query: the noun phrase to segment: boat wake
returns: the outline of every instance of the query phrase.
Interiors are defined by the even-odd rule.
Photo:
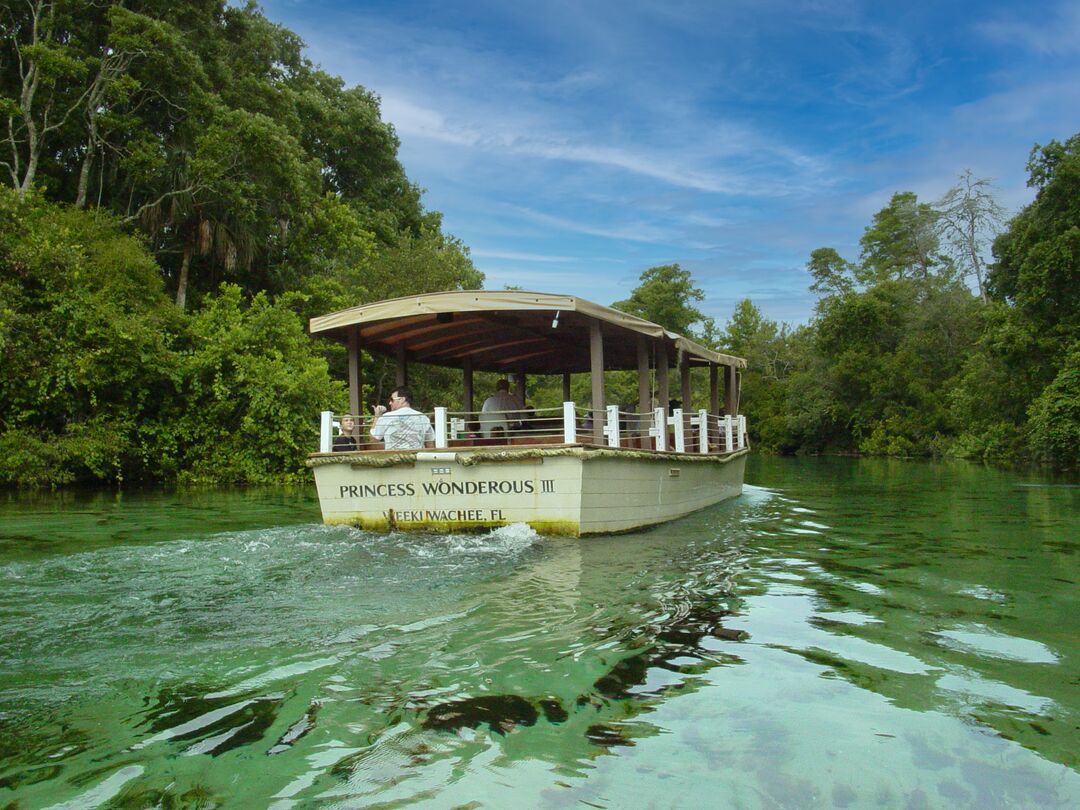
[[[494,529],[488,532],[477,534],[455,533],[435,535],[409,535],[406,541],[412,553],[424,558],[467,555],[514,556],[532,547],[540,541],[540,535],[526,523],[518,523]]]

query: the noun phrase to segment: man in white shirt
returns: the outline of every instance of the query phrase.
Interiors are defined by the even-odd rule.
[[[386,406],[379,405],[374,408],[374,418],[371,429],[372,437],[383,442],[386,450],[419,449],[434,442],[434,430],[428,417],[412,408],[410,391],[403,387],[398,387],[391,394],[389,400],[389,413]]]
[[[520,421],[523,404],[510,391],[509,381],[501,378],[496,384],[496,393],[484,401],[480,417],[480,424],[482,433],[485,438],[490,438],[495,428],[501,428],[504,433],[509,431],[512,423],[516,425]]]

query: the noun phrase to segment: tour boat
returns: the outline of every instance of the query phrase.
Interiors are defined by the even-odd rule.
[[[310,333],[342,341],[348,348],[350,414],[322,413],[320,451],[310,455],[324,522],[378,530],[461,530],[525,523],[541,533],[578,536],[629,531],[672,520],[741,494],[748,446],[745,417],[738,415],[740,376],[745,360],[713,351],[647,320],[572,296],[518,291],[450,291],[374,302],[311,319]],[[428,413],[435,439],[419,449],[387,450],[369,434],[373,415],[364,413],[361,351],[396,359],[396,386],[408,385],[410,364],[419,363],[462,370],[461,411],[437,403]],[[495,372],[512,381],[518,403],[527,404],[528,381],[539,375],[562,375],[562,407],[508,411],[494,414],[500,424],[491,428],[491,414],[474,409],[473,372]],[[638,402],[629,407],[605,402],[605,371],[638,371]],[[591,375],[591,402],[584,406],[571,400],[571,374]],[[709,402],[692,406],[692,371],[708,369]],[[678,390],[669,389],[669,367],[678,377]],[[335,452],[335,442],[348,444],[349,450]]]

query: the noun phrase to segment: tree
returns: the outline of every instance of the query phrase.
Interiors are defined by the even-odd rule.
[[[3,40],[5,50],[10,49],[4,70],[0,110],[6,119],[5,145],[7,154],[2,162],[21,198],[25,197],[35,185],[41,160],[50,150],[50,142],[71,116],[81,109],[92,90],[83,86],[88,70],[80,52],[76,28],[81,20],[85,24],[93,14],[92,3],[68,2],[61,0],[31,0],[18,4],[6,4],[0,17],[7,32]]]
[[[1007,230],[995,240],[993,248],[997,261],[988,276],[988,291],[991,296],[1014,306],[1054,345],[1054,354],[1059,358],[1080,332],[1080,137],[1079,133],[1064,143],[1052,141],[1044,147],[1035,146],[1028,164],[1029,185],[1037,189],[1035,200],[1017,214]]]
[[[693,327],[700,323],[703,330],[708,330],[710,320],[690,302],[704,301],[704,292],[694,284],[691,274],[676,264],[648,268],[640,275],[640,283],[632,292],[630,298],[612,304],[613,308],[629,313],[661,325],[670,330],[691,337],[699,337]]]
[[[966,169],[959,177],[959,183],[947,191],[933,206],[937,214],[938,232],[948,243],[952,249],[952,261],[964,276],[975,275],[980,297],[984,304],[988,301],[985,283],[985,263],[983,257],[986,250],[1003,227],[1006,220],[1004,209],[997,200],[990,180],[974,178],[970,169]]]
[[[850,262],[842,258],[834,248],[828,247],[823,247],[813,250],[806,266],[814,280],[810,286],[811,291],[823,296],[842,294],[854,290],[857,267]]]
[[[937,212],[927,204],[919,203],[913,192],[897,192],[891,199],[889,204],[874,215],[872,224],[866,228],[860,243],[862,249],[859,281],[870,283],[892,279],[914,278],[924,280],[935,274],[948,275],[951,271],[951,264],[946,257],[939,254],[939,241],[937,233]]]
[[[1038,459],[1063,467],[1075,468],[1080,465],[1080,340],[1067,356],[1058,374],[1031,406],[1030,433],[1034,452]]]
[[[139,427],[149,424],[171,389],[174,366],[172,342],[184,327],[179,315],[166,299],[157,266],[138,239],[126,233],[117,219],[103,212],[91,213],[47,204],[33,191],[20,200],[17,190],[0,190],[0,482],[53,485],[80,480],[115,480],[138,468]]]
[[[304,458],[317,444],[318,430],[315,415],[323,408],[345,409],[346,396],[342,382],[330,379],[326,363],[291,307],[287,296],[274,303],[261,293],[248,300],[236,285],[227,285],[191,317],[176,372],[176,392],[152,428],[143,432],[147,453],[159,461],[163,475],[191,481],[266,482],[305,477]]]

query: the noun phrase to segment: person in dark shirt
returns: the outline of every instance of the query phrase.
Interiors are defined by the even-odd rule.
[[[355,436],[355,420],[350,416],[343,416],[341,419],[339,435],[334,438],[333,449],[334,452],[341,452],[356,451],[358,448]]]

